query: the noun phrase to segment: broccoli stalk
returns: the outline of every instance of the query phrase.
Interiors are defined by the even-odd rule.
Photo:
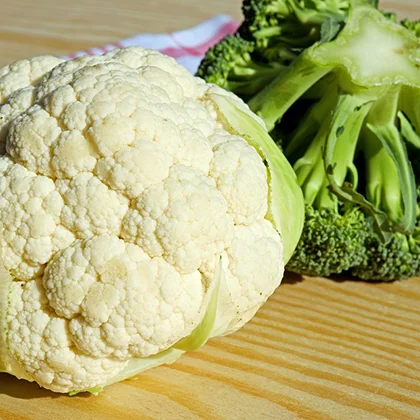
[[[366,138],[361,143],[361,148],[365,155],[367,179],[370,181],[367,185],[367,198],[375,207],[384,211],[392,222],[395,229],[405,233],[411,233],[414,229],[416,222],[416,205],[417,197],[415,181],[413,171],[408,159],[406,148],[399,130],[395,124],[397,117],[400,90],[399,86],[391,86],[376,102],[366,120]]]

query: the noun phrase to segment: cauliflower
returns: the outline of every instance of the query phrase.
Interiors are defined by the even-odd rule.
[[[285,265],[299,237],[303,220],[303,201],[290,167],[269,137],[262,121],[238,98],[191,75],[171,58],[143,48],[126,48],[95,57],[83,57],[67,62],[51,57],[38,57],[20,61],[0,69],[0,250],[0,369],[56,392],[98,391],[105,386],[162,363],[171,363],[184,353],[200,347],[211,337],[233,332],[248,322],[281,282]]]

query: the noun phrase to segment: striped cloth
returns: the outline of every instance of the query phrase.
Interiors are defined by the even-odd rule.
[[[176,32],[164,34],[139,34],[127,39],[111,44],[82,51],[63,57],[65,59],[72,59],[84,55],[99,55],[117,48],[121,48],[131,46],[141,46],[146,48],[155,49],[165,54],[173,57],[193,74],[195,73],[201,60],[208,48],[215,44],[226,35],[235,32],[239,24],[226,15],[218,15],[192,28]]]

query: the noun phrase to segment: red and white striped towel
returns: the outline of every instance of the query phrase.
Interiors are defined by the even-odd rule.
[[[95,55],[102,54],[117,48],[132,46],[141,46],[146,48],[155,49],[165,54],[173,57],[181,64],[188,69],[191,73],[195,73],[201,60],[208,48],[215,44],[226,35],[235,32],[239,24],[226,15],[218,15],[192,28],[176,32],[164,34],[139,34],[127,39],[100,47],[92,48],[85,51],[80,51],[62,58],[71,59],[84,55]]]

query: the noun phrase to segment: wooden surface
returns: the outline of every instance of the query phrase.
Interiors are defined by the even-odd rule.
[[[99,397],[74,397],[58,396],[6,375],[0,375],[0,420],[7,420],[70,420],[203,419],[249,419],[374,420],[379,419],[420,420],[420,279],[384,284],[306,278],[290,275],[253,320],[240,331],[228,337],[212,340],[201,350],[183,357],[173,365],[152,370],[135,379],[110,387]],[[118,40],[139,32],[171,31],[191,26],[217,13],[226,13],[240,19],[240,0],[195,1],[191,0],[119,0],[77,0],[69,2],[62,0],[0,0],[0,65],[27,56],[47,53],[59,55]],[[420,0],[407,0],[403,2],[385,2],[383,8],[401,10],[401,14],[420,18]]]
[[[51,54],[62,55],[119,40],[140,32],[165,32],[183,29],[196,24],[218,13],[228,14],[237,19],[241,19],[240,0],[80,0],[36,0],[0,0],[0,65],[31,55]],[[390,10],[399,10],[401,14],[420,18],[420,0],[382,1],[383,8]]]

